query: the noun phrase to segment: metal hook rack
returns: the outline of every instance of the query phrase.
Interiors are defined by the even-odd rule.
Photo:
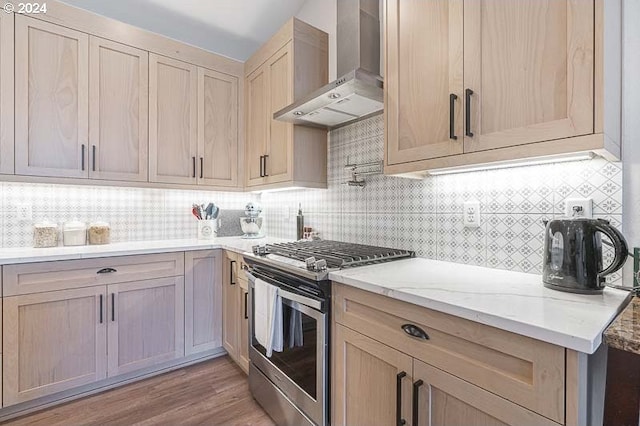
[[[366,184],[364,176],[378,175],[383,173],[383,161],[376,161],[365,163],[358,164],[350,163],[349,158],[347,158],[347,163],[344,167],[345,170],[350,170],[351,174],[351,179],[343,184],[350,186],[360,187],[364,187]]]

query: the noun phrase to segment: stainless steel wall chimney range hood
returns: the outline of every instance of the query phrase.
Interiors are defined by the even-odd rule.
[[[383,81],[380,75],[380,33],[379,0],[337,0],[337,72],[341,77],[297,101],[274,114],[274,119],[300,125],[327,128],[332,129],[383,111]]]

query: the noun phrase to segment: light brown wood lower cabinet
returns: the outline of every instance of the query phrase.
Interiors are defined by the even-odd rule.
[[[359,425],[396,424],[398,414],[409,424],[454,426],[541,425],[573,424],[566,418],[565,408],[571,399],[572,384],[566,378],[565,349],[529,338],[344,285],[333,284],[332,390],[333,424],[355,426]],[[408,324],[421,331],[423,338],[409,336],[403,329]]]
[[[3,298],[3,313],[4,317],[3,332],[3,406],[10,405],[91,383],[107,377],[107,323],[106,312],[101,307],[106,291],[105,285],[87,288],[32,294]]]
[[[396,396],[399,382],[402,396],[400,410],[401,418],[411,425],[411,407],[410,402],[412,367],[411,357],[341,325],[336,323],[334,330],[333,347],[332,405],[333,409],[332,424],[355,426],[392,425],[397,424],[396,418],[397,412]]]
[[[492,393],[427,364],[413,359],[413,383],[412,390],[418,397],[417,410],[413,411],[412,416],[417,414],[417,418],[412,418],[412,423],[421,426],[437,425],[492,426],[552,426],[558,424],[540,415],[525,409]],[[408,394],[404,399],[410,399]]]
[[[248,282],[244,275],[243,267],[244,263],[242,255],[226,251],[224,256],[223,279],[223,345],[231,358],[248,374],[249,362],[248,352],[249,344],[249,316],[248,295]]]
[[[164,362],[183,357],[184,353],[184,277],[170,277],[151,280],[109,285],[107,289],[108,295],[108,368],[109,376],[115,376]]]
[[[239,314],[239,306],[238,301],[240,292],[240,288],[238,282],[238,255],[231,252],[225,252],[223,262],[223,347],[235,361],[238,356],[238,336],[239,324],[238,320]]]
[[[238,355],[237,362],[244,371],[248,374],[249,366],[249,310],[248,301],[249,303],[248,295],[248,280],[239,280],[240,288],[239,296],[240,312],[238,338],[239,338],[238,345]]]
[[[220,347],[222,343],[222,284],[221,280],[222,250],[204,250],[206,251],[185,252],[185,356]]]

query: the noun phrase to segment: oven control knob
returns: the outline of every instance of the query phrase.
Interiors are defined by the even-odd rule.
[[[255,255],[264,256],[267,254],[267,250],[266,245],[257,245],[252,247],[252,250]]]
[[[305,260],[307,270],[311,270],[313,271],[315,269],[316,261],[315,257],[310,257],[306,259]]]
[[[322,259],[315,262],[314,268],[316,272],[323,272],[327,270],[327,264],[326,260]]]

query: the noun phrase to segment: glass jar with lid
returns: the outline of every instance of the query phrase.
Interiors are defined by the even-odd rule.
[[[78,220],[79,219],[74,218],[73,220],[64,223],[63,230],[63,244],[66,246],[74,246],[85,245],[86,243],[87,228],[85,223]]]

